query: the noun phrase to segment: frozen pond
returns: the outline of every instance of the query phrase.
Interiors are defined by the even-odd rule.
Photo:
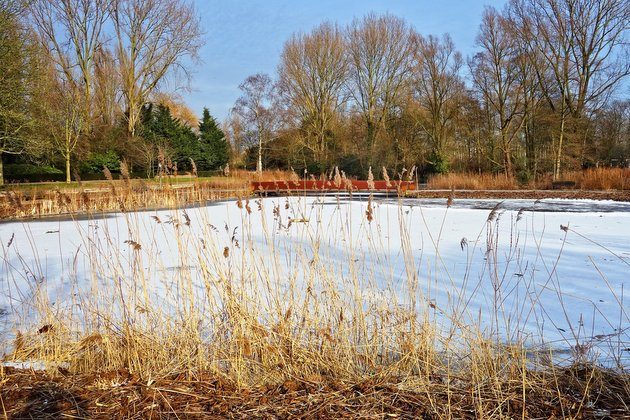
[[[459,209],[473,209],[490,210],[500,203],[502,209],[507,210],[518,211],[524,209],[535,212],[602,213],[621,212],[630,212],[630,202],[624,202],[609,200],[590,200],[586,199],[582,200],[566,199],[542,199],[538,200],[524,199],[509,199],[505,200],[495,199],[467,199],[455,198],[452,203],[451,207]],[[447,199],[441,198],[405,198],[401,200],[397,198],[389,198],[384,194],[375,198],[375,200],[394,204],[400,202],[409,206],[421,206],[427,208],[445,208]],[[366,201],[370,195],[362,194],[354,194],[352,199],[348,195],[344,196],[344,200]]]
[[[87,304],[119,308],[115,290],[142,303],[134,307],[159,307],[166,311],[177,311],[183,279],[191,279],[191,293],[209,307],[221,298],[208,292],[208,279],[234,279],[247,291],[255,305],[335,288],[347,292],[348,303],[360,295],[362,304],[375,311],[387,306],[414,307],[446,332],[470,327],[507,342],[522,341],[534,351],[556,350],[557,355],[570,355],[578,349],[607,364],[630,365],[630,307],[627,295],[630,284],[630,203],[582,200],[455,200],[449,209],[444,200],[375,198],[369,211],[367,197],[325,197],[266,198],[239,204],[230,200],[205,207],[174,211],[150,211],[79,220],[60,220],[0,223],[3,260],[0,275],[0,332],[6,340],[18,329],[38,328],[44,310],[48,318],[85,317]]]

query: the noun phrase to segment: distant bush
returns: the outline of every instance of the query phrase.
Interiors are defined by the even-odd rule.
[[[32,175],[51,174],[64,174],[64,172],[54,167],[45,165],[38,165],[26,164],[4,164],[4,172],[5,176],[14,176],[16,177]]]
[[[432,152],[429,156],[428,162],[429,162],[426,169],[428,173],[439,174],[447,174],[449,171],[449,164],[448,159],[444,156],[436,152]]]
[[[348,176],[353,177],[357,177],[363,179],[367,178],[367,168],[363,168],[359,156],[352,154],[343,156],[340,160],[338,166],[340,171],[344,171]]]
[[[116,152],[110,150],[104,153],[91,153],[86,160],[82,161],[79,167],[79,171],[83,174],[89,174],[102,173],[104,167],[107,167],[110,171],[115,172],[120,171],[120,158]]]
[[[62,171],[54,167],[46,165],[36,165],[21,163],[23,164],[5,164],[3,168],[4,170],[3,176],[7,182],[34,182],[57,181],[65,181],[65,173]]]

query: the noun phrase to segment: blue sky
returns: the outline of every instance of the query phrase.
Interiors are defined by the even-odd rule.
[[[205,33],[206,43],[201,52],[202,63],[195,67],[190,87],[192,91],[183,93],[184,101],[199,115],[205,105],[218,120],[224,120],[239,94],[238,86],[247,76],[260,72],[267,73],[274,77],[283,44],[294,32],[307,32],[324,20],[334,21],[342,25],[371,11],[382,13],[388,12],[404,18],[422,35],[450,33],[458,49],[467,57],[475,50],[474,44],[484,6],[491,5],[501,10],[507,0],[394,0],[388,1],[362,0],[316,0],[312,1],[296,0],[292,1],[282,0],[195,0]]]

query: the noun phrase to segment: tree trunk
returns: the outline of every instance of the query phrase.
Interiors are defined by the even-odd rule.
[[[513,167],[511,157],[511,152],[509,149],[509,147],[505,147],[504,150],[504,157],[505,175],[509,177],[512,176],[513,172]]]
[[[524,126],[524,132],[526,148],[526,162],[527,170],[530,176],[534,174],[535,162],[535,150],[534,145],[533,134],[531,131],[531,127],[529,119],[529,115],[526,122]]]
[[[553,180],[555,181],[559,180],[561,168],[562,146],[563,148],[564,135],[565,121],[566,117],[562,116],[557,150],[556,153],[554,167]]]
[[[367,122],[366,133],[367,140],[368,146],[368,154],[369,152],[368,161],[368,166],[374,166],[374,154],[375,132],[375,128],[373,123],[370,118]]]
[[[258,154],[257,167],[257,169],[256,169],[259,175],[263,174],[262,173],[262,140],[259,136]]]
[[[0,152],[0,185],[4,185],[4,180],[3,163],[3,154],[4,153]]]
[[[502,147],[503,151],[504,171],[506,176],[512,176],[513,172],[511,151],[510,142],[506,140],[508,135],[502,129],[501,138]]]
[[[70,157],[70,150],[69,152],[67,149],[65,158],[66,162],[66,183],[70,183],[71,181],[71,176]]]
[[[129,111],[128,124],[127,130],[130,137],[133,138],[135,137],[136,117],[133,114],[134,111],[130,109]]]

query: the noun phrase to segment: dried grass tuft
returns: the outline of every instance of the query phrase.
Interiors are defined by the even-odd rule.
[[[427,187],[431,189],[441,189],[476,190],[511,190],[521,188],[515,178],[507,176],[503,174],[488,174],[466,173],[450,173],[446,174],[436,175],[430,178],[427,183]]]

